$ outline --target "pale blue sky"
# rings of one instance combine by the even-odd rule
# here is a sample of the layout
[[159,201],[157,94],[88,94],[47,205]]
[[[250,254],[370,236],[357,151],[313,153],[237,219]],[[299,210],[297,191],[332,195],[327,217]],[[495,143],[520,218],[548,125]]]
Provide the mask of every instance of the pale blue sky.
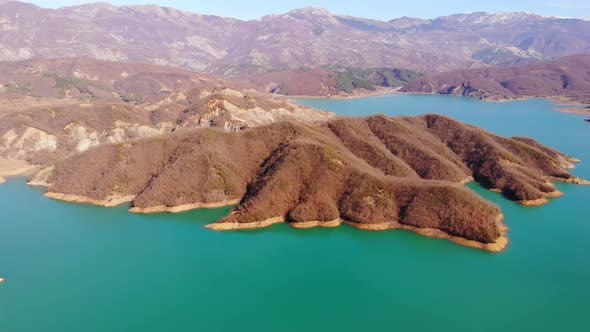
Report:
[[[590,0],[475,0],[357,0],[353,1],[329,0],[204,0],[183,1],[179,0],[153,0],[149,1],[135,0],[113,0],[109,2],[117,5],[154,3],[163,6],[173,7],[194,12],[246,19],[256,18],[268,14],[283,13],[291,9],[312,6],[322,6],[337,14],[342,14],[386,20],[403,16],[430,18],[457,13],[480,11],[491,12],[520,11],[529,11],[550,16],[590,18]],[[90,1],[66,0],[21,0],[27,2],[32,2],[43,7],[58,7],[86,3]]]

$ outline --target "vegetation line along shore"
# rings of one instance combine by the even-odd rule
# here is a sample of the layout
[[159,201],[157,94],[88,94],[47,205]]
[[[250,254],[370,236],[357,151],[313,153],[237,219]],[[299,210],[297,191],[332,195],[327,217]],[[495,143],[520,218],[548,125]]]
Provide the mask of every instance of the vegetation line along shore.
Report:
[[547,198],[561,195],[550,181],[557,180],[580,184],[588,184],[567,172],[578,161],[531,139],[521,137],[505,138],[441,115],[430,114],[415,117],[398,117],[376,116],[357,118],[326,116],[320,121],[280,121],[231,132],[221,128],[205,128],[186,130],[113,144],[100,145],[42,167],[29,183],[46,185],[48,198],[110,207],[130,203],[130,212],[143,213],[173,212],[236,205],[228,216],[206,227],[216,230],[253,229],[284,222],[296,228],[335,227],[343,223],[367,230],[404,229],[428,236],[442,238],[473,247],[494,251],[503,249],[507,242],[499,208],[463,186],[473,180],[513,201],[525,205],[548,204]]

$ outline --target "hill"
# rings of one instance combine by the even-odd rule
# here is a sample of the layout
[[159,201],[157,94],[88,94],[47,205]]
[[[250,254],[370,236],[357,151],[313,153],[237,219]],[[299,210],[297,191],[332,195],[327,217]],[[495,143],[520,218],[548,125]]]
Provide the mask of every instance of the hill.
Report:
[[283,120],[296,120],[306,122],[322,121],[332,118],[333,114],[294,104],[284,99],[276,98],[263,94],[220,86],[208,88],[204,87],[170,93],[167,97],[156,102],[137,105],[99,101],[86,103],[75,100],[53,99],[24,99],[20,98],[0,104],[0,158],[15,159],[23,159],[35,164],[47,165],[75,153],[81,152],[100,145],[117,143],[179,131],[208,127],[213,127],[228,131],[238,131]]
[[528,205],[547,204],[546,198],[560,194],[549,181],[555,179],[569,182],[584,183],[567,172],[571,159],[530,139],[522,138],[504,138],[440,115],[393,118],[378,116],[363,119],[341,118],[319,123],[280,122],[232,133],[212,128],[181,132],[115,145],[103,145],[60,161],[33,180],[49,185],[47,197],[110,206],[131,200],[133,212],[180,211],[195,208],[239,204],[233,213],[209,227],[220,230],[264,227],[283,220],[296,227],[333,226],[345,222],[363,229],[405,228],[427,235],[447,238],[465,244],[491,250],[501,250],[506,244],[499,209],[460,185],[473,178],[488,188],[500,191],[509,199]]
[[324,97],[356,95],[373,92],[380,88],[399,88],[421,76],[418,72],[397,68],[372,68],[368,69],[352,68],[343,68],[331,66],[324,68],[309,69],[303,68],[241,76],[240,78],[257,86],[270,93],[288,96],[320,96]]
[[563,58],[553,61],[514,67],[478,69],[452,71],[434,75],[428,75],[414,81],[403,88],[405,92],[434,93],[467,96],[483,99],[499,100],[526,97],[563,97],[583,102],[590,103],[590,55],[578,55]]
[[0,92],[22,95],[37,98],[70,99],[91,102],[99,100],[135,104],[157,102],[175,92],[201,88],[228,86],[239,88],[254,88],[235,81],[222,80],[213,76],[177,68],[139,63],[116,62],[99,60],[87,58],[67,58],[63,59],[37,59],[22,61],[8,61],[0,62]]

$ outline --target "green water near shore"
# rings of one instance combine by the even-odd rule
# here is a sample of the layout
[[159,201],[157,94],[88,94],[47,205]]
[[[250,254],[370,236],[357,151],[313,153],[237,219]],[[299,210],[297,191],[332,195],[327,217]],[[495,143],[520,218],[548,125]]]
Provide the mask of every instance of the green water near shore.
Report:
[[[509,230],[510,245],[503,253],[495,254],[460,246],[443,240],[422,237],[406,231],[366,232],[346,226],[335,229],[295,230],[281,224],[262,230],[219,233],[201,227],[225,215],[230,209],[199,210],[180,214],[139,215],[127,213],[125,206],[110,209],[53,201],[42,197],[43,190],[26,186],[23,178],[15,178],[0,186],[0,276],[7,280],[0,285],[0,332],[42,331],[480,331],[587,331],[590,321],[587,309],[590,303],[590,220],[587,216],[590,186],[557,185],[567,195],[553,200],[547,205],[535,208],[521,207],[473,184],[469,186],[502,207]],[[590,179],[590,127],[580,115],[552,112],[553,104],[545,99],[492,104],[458,97],[394,95],[350,100],[300,100],[306,104],[347,115],[444,113],[504,135],[526,135],[588,162],[579,164],[573,173]]]

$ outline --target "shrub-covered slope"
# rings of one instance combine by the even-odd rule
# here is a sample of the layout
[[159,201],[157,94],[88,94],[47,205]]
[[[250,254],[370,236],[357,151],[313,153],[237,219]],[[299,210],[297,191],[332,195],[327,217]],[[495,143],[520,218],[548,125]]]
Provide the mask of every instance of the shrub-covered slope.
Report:
[[24,159],[36,164],[45,164],[53,162],[73,153],[81,152],[98,145],[124,142],[134,139],[154,136],[179,130],[188,130],[200,127],[215,127],[230,131],[235,131],[283,120],[295,120],[307,122],[331,119],[333,114],[294,104],[284,99],[272,98],[264,94],[221,87],[201,88],[173,93],[168,97],[153,104],[141,105],[131,105],[104,103],[67,103],[48,106],[35,106],[0,114],[0,157],[11,159]]
[[297,122],[280,122],[239,132],[230,133],[211,128],[177,133],[122,144],[101,146],[58,162],[47,177],[49,197],[107,205],[114,200],[129,198],[135,212],[149,212],[240,203],[231,215],[210,227],[216,229],[256,228],[283,221],[302,227],[336,225],[343,221],[365,229],[406,228],[435,236],[474,241],[481,247],[498,243],[503,237],[499,209],[461,185],[472,177],[487,187],[500,190],[510,199],[524,203],[535,202],[556,194],[556,189],[548,180],[553,179],[575,182],[575,178],[564,169],[570,165],[567,157],[530,139],[520,138],[504,138],[440,115],[427,115],[418,117],[398,117],[376,116],[364,119],[342,118],[319,124],[305,124]]
[[458,70],[427,76],[417,79],[404,87],[402,91],[413,92],[447,94],[467,96],[483,99],[501,99],[527,97],[565,97],[584,102],[590,101],[590,55],[578,55],[561,58],[557,60],[521,66],[490,68],[482,68],[466,70]]

